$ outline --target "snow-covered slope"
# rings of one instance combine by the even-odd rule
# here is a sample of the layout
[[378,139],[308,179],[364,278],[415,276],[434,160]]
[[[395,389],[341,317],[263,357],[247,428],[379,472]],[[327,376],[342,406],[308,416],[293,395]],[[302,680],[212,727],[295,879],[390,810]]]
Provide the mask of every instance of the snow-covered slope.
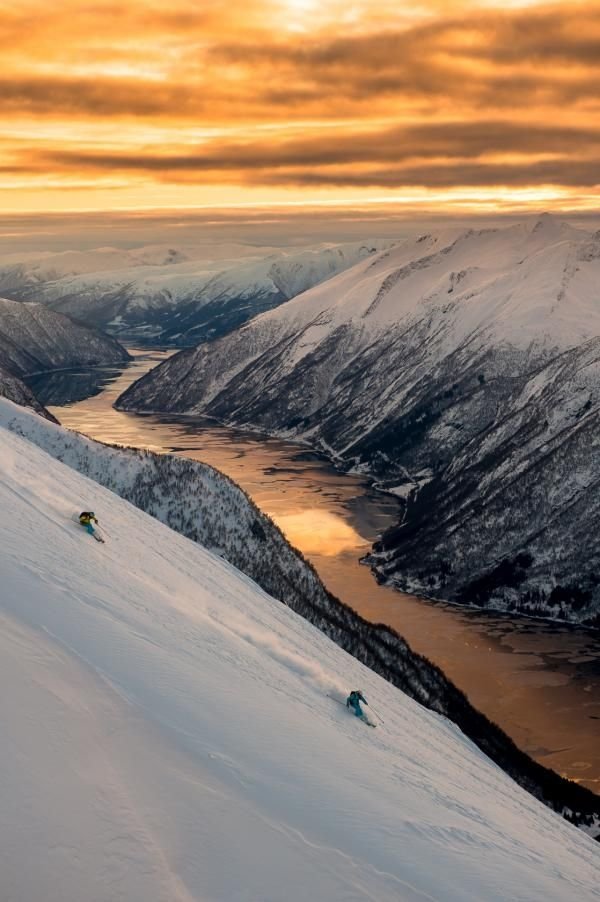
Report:
[[[0,291],[17,300],[35,300],[120,336],[144,341],[190,345],[225,334],[259,313],[272,308],[347,268],[391,242],[380,241],[274,252],[272,248],[244,246],[200,247],[194,252],[186,248],[186,254],[159,249],[152,254],[148,248],[120,253],[106,248],[104,256],[96,252],[67,255],[81,269],[73,273],[51,267],[68,266],[65,260],[24,261],[3,266],[0,258]],[[113,258],[116,264],[110,269],[106,264]],[[95,259],[99,267],[93,269]]]
[[[591,234],[547,216],[503,229],[452,231],[415,237],[335,277],[214,344],[178,354],[133,385],[117,402],[126,409],[200,413],[312,443],[346,466],[368,472],[409,500],[402,527],[384,538],[380,554],[373,559],[381,577],[416,591],[467,601],[592,622],[600,610],[600,551],[594,537],[598,534],[598,420],[600,408],[600,233]],[[533,558],[514,579],[514,561],[523,552]],[[569,456],[577,462],[567,479]]]
[[0,298],[0,365],[20,377],[43,371],[62,369],[84,365],[88,366],[121,363],[129,359],[127,351],[113,339],[95,330],[84,326],[39,304],[16,302]]
[[[33,414],[0,401],[0,424],[118,495],[181,534],[211,549],[252,579],[266,591],[306,619],[346,651],[415,700],[454,722],[475,744],[512,777],[550,807],[595,836],[600,836],[600,799],[582,787],[558,776],[520,751],[503,731],[474,708],[463,693],[432,663],[412,650],[401,636],[385,625],[374,625],[332,596],[321,582],[316,572],[288,542],[273,522],[255,506],[250,498],[231,480],[208,465],[175,456],[105,445],[63,428],[49,425]],[[85,506],[98,507],[90,501]]]
[[[597,897],[600,869],[597,845],[518,788],[451,725],[409,700],[223,561],[52,458],[20,436],[0,426],[1,694],[0,779],[0,869],[6,902],[115,902],[170,902],[200,900],[411,900],[590,900]],[[386,718],[377,730],[369,730],[332,699],[358,684]],[[104,547],[92,542],[71,519],[72,512],[92,501],[97,512],[110,512],[110,538]]]

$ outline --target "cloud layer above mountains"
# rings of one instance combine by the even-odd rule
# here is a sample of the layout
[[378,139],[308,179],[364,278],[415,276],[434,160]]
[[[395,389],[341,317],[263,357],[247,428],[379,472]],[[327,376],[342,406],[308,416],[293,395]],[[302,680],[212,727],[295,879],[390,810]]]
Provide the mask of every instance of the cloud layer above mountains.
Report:
[[56,9],[41,0],[23,0],[17,5],[0,1],[0,38],[3,47],[0,104],[5,133],[0,154],[0,184],[8,210],[54,210],[149,206],[261,204],[393,200],[417,209],[497,210],[537,206],[590,210],[598,207],[600,165],[600,3],[473,0],[392,3],[387,0],[202,0],[133,0],[125,7],[108,0],[64,0]]

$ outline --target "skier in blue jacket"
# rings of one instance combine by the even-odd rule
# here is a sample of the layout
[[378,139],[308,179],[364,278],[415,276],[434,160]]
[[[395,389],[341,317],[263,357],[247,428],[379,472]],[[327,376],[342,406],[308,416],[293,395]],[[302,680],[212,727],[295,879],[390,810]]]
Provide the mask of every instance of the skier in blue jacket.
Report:
[[360,706],[361,701],[368,706],[368,703],[360,690],[352,690],[350,693],[346,701],[346,707],[352,707],[356,716],[361,717],[365,715]]

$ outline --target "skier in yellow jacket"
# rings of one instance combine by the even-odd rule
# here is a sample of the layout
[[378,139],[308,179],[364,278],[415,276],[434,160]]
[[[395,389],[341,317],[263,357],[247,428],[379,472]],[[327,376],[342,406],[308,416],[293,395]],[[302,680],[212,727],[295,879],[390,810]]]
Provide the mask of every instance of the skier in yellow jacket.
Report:
[[79,521],[82,526],[86,529],[89,534],[96,538],[95,530],[92,524],[94,523],[98,524],[98,520],[95,516],[94,512],[84,511],[79,514]]

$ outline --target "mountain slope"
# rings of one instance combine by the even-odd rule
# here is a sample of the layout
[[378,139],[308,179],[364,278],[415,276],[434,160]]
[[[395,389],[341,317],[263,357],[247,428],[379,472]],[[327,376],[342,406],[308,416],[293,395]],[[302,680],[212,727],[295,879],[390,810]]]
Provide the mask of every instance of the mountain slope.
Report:
[[[74,256],[82,271],[60,275],[61,270],[52,269],[53,261],[32,261],[0,267],[0,289],[13,299],[40,301],[54,309],[122,337],[150,343],[192,345],[225,334],[259,313],[277,306],[391,243],[381,240],[367,243],[358,243],[274,252],[272,248],[234,246],[197,248],[191,260],[173,250],[171,259],[157,256],[158,263],[145,262],[150,253],[115,252],[108,258],[122,261],[113,270],[107,269],[105,257],[97,252]],[[89,271],[95,260],[98,271]]]
[[38,400],[27,385],[7,370],[0,366],[0,396],[22,406],[31,408],[44,417],[54,422],[57,422],[55,418]]
[[[79,902],[83,891],[90,902],[168,902],[227,899],[338,900],[535,900],[594,899],[600,876],[597,846],[514,785],[449,724],[407,699],[221,560],[45,454],[22,437],[0,428],[0,550],[4,589],[0,596],[2,701],[0,847],[3,893],[11,900]],[[385,726],[369,731],[326,695],[358,684],[385,715]],[[69,517],[92,496],[96,509],[111,510],[110,539],[104,547],[92,542]]]
[[75,367],[121,363],[129,359],[128,352],[113,339],[93,329],[88,328],[39,304],[20,303],[0,298],[0,365],[18,377],[30,375],[37,372]]
[[[547,769],[519,750],[505,733],[472,706],[467,698],[434,664],[412,650],[401,636],[387,626],[370,623],[329,593],[312,567],[291,547],[279,529],[234,482],[208,465],[175,456],[108,446],[62,428],[56,428],[25,411],[17,411],[12,405],[0,403],[0,424],[120,496],[187,537],[208,547],[255,581],[273,597],[287,605],[358,660],[418,702],[450,719],[489,757],[530,793],[595,837],[600,836],[600,800],[589,791]],[[111,509],[101,511],[91,497],[81,504],[95,509],[103,522],[111,517]]]
[[[598,508],[592,491],[597,482],[597,426],[600,407],[600,302],[600,237],[545,216],[535,222],[477,232],[453,230],[414,238],[345,272],[258,319],[215,344],[177,355],[133,385],[116,403],[127,410],[199,413],[310,443],[331,455],[342,466],[368,472],[407,500],[403,525],[386,535],[372,560],[380,577],[402,587],[461,601],[593,623],[600,610],[599,551],[597,546]],[[577,478],[563,481],[567,449],[577,457]],[[515,577],[512,573],[517,559],[528,563]],[[507,519],[502,497],[515,501]],[[577,534],[569,512],[574,504],[578,515]]]
[[[405,587],[412,584],[434,595],[449,596],[459,601],[600,624],[600,472],[600,339],[596,339],[562,353],[527,378],[516,380],[508,400],[499,405],[494,420],[482,437],[476,436],[459,449],[447,467],[408,499],[405,520],[383,536],[370,559],[380,578]],[[474,552],[478,560],[468,560]]]

